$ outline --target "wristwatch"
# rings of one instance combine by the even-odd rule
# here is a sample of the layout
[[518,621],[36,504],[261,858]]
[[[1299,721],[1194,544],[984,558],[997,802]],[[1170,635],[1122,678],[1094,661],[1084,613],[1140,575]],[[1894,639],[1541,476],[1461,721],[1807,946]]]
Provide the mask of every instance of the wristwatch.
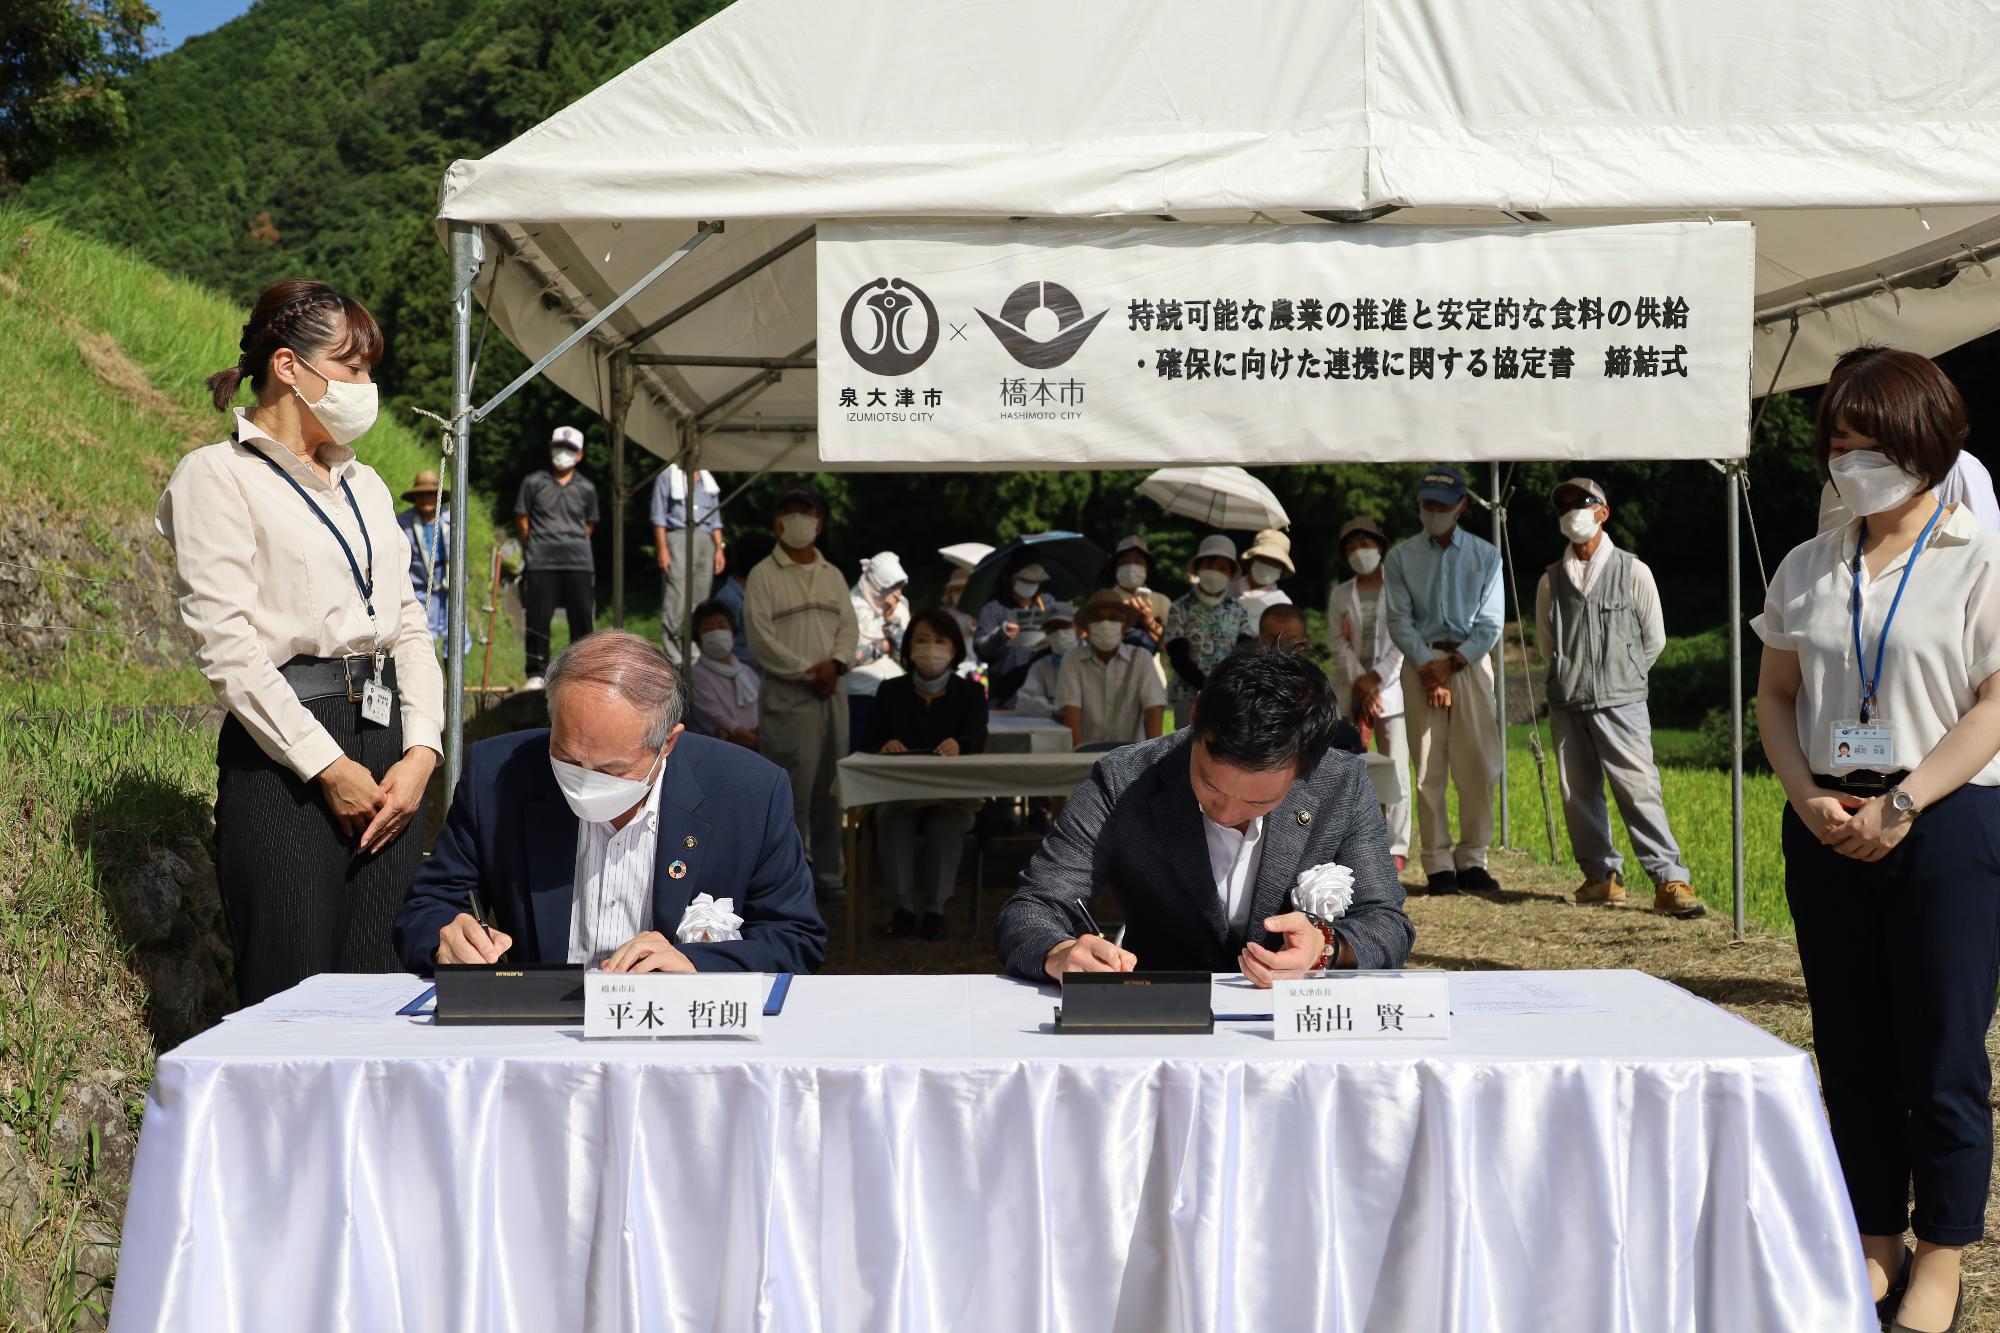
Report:
[[1311,965],[1311,970],[1325,970],[1331,966],[1339,951],[1339,940],[1333,929],[1332,923],[1327,919],[1306,911],[1307,920],[1321,933],[1323,943],[1321,952],[1317,961]]
[[1919,811],[1915,798],[1900,785],[1888,792],[1888,802],[1893,809],[1909,818],[1914,818]]

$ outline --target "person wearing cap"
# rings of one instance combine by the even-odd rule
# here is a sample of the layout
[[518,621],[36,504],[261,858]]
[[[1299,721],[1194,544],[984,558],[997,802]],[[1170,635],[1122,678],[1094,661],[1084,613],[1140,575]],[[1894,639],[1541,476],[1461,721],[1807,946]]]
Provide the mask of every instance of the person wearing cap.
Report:
[[834,794],[836,764],[849,750],[849,714],[844,685],[859,641],[859,624],[844,579],[816,547],[824,528],[822,503],[811,488],[795,484],[780,495],[772,517],[777,543],[771,554],[750,572],[745,598],[748,639],[765,674],[759,698],[760,751],[790,774],[795,820],[809,850],[818,889],[825,894],[844,889],[843,809]]
[[906,594],[907,575],[897,553],[885,550],[863,560],[861,573],[850,589],[850,599],[856,616],[859,635],[847,684],[851,740],[867,735],[868,719],[881,683],[904,673],[899,661],[901,639],[911,620]]
[[1292,598],[1277,585],[1280,579],[1294,575],[1296,571],[1290,553],[1290,537],[1279,529],[1266,529],[1258,533],[1252,544],[1244,553],[1244,589],[1240,595],[1254,625],[1269,606],[1290,604]]
[[[1384,561],[1384,606],[1390,637],[1403,656],[1403,685],[1410,744],[1415,760],[1422,856],[1430,892],[1491,891],[1499,887],[1485,866],[1494,828],[1494,792],[1504,755],[1498,725],[1491,655],[1501,636],[1504,612],[1501,560],[1496,547],[1458,526],[1470,500],[1464,477],[1454,466],[1429,468],[1418,486],[1419,517],[1425,531],[1392,547]],[[1459,837],[1452,840],[1447,807],[1447,782],[1458,792]]]
[[525,664],[527,689],[542,689],[550,648],[550,628],[557,603],[564,607],[572,643],[594,630],[594,560],[591,544],[599,514],[596,486],[577,470],[584,451],[583,433],[572,426],[556,427],[550,439],[550,469],[529,474],[520,484],[515,507],[516,521],[525,552],[525,567],[519,584],[525,615]]
[[1217,534],[1203,540],[1190,567],[1196,585],[1172,604],[1164,629],[1166,654],[1175,674],[1168,698],[1173,709],[1177,728],[1186,726],[1194,699],[1205,681],[1206,675],[1244,640],[1254,638],[1254,626],[1242,601],[1227,592],[1240,570],[1235,548],[1228,536]]
[[1084,648],[1064,658],[1056,685],[1056,716],[1070,728],[1074,746],[1107,748],[1159,737],[1163,731],[1166,699],[1150,654],[1128,641],[1127,633],[1136,614],[1123,593],[1105,588],[1090,595],[1079,616],[1085,636]]
[[1574,898],[1584,904],[1620,902],[1624,897],[1622,858],[1613,840],[1604,788],[1607,777],[1641,864],[1655,887],[1655,911],[1684,920],[1704,914],[1667,820],[1659,771],[1652,752],[1647,674],[1667,642],[1655,578],[1645,563],[1614,545],[1604,527],[1610,513],[1604,490],[1592,478],[1574,477],[1553,488],[1551,499],[1567,548],[1544,572],[1536,591],[1537,640],[1548,663],[1547,694],[1561,790],[1572,851],[1585,877]]
[[1388,618],[1383,611],[1383,558],[1390,545],[1379,518],[1362,514],[1345,522],[1337,538],[1341,556],[1355,576],[1337,585],[1328,596],[1327,616],[1329,643],[1333,661],[1332,675],[1343,713],[1358,728],[1364,748],[1369,744],[1393,762],[1398,795],[1386,805],[1392,855],[1399,872],[1405,867],[1411,841],[1411,813],[1408,735],[1404,717],[1403,654],[1390,636]]
[[[651,511],[658,565],[663,576],[662,645],[671,662],[683,662],[679,629],[691,606],[708,600],[715,578],[723,576],[727,566],[724,537],[720,517],[721,494],[711,472],[698,469],[691,489],[684,469],[670,462],[657,474],[652,488]],[[687,558],[690,512],[697,532],[697,551],[691,569]]]
[[[449,512],[440,510],[439,474],[431,470],[421,470],[400,498],[411,506],[396,517],[408,542],[410,553],[408,575],[415,595],[425,607],[429,631],[440,654],[448,645],[449,600],[447,591],[451,525]],[[463,650],[469,653],[472,642],[469,625],[464,636]]]
[[1050,577],[1045,567],[1026,556],[1011,573],[1004,594],[993,597],[981,609],[975,629],[974,649],[989,668],[989,696],[993,708],[1009,708],[1023,671],[1045,640],[1041,625],[1051,601],[1042,592]]
[[1052,718],[1057,716],[1057,680],[1065,659],[1078,650],[1079,642],[1075,611],[1067,602],[1052,599],[1042,620],[1046,641],[1031,661],[1013,699],[1013,711],[1021,717]]

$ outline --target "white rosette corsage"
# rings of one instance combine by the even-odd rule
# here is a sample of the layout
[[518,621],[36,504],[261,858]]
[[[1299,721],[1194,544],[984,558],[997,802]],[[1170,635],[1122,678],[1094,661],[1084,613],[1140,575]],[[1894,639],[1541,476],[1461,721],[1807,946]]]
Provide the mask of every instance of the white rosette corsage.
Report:
[[718,942],[741,940],[742,918],[733,912],[733,898],[717,900],[707,893],[700,893],[692,899],[677,927],[676,936],[679,943]]
[[1329,921],[1343,916],[1352,904],[1354,873],[1350,868],[1336,863],[1323,863],[1300,872],[1293,894],[1294,902],[1298,909],[1311,915]]

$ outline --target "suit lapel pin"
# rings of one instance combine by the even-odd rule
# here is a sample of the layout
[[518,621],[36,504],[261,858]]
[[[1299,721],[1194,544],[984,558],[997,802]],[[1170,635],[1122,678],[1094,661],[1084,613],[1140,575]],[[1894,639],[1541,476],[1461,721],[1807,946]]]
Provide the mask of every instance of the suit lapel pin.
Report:
[[688,872],[688,867],[685,862],[677,859],[671,863],[667,869],[668,876],[674,880],[684,879]]
[[1309,826],[1313,820],[1310,812],[1301,810],[1297,814],[1297,821],[1300,826]]
[[689,850],[693,850],[697,847],[698,843],[696,836],[690,834],[685,837],[684,842],[684,847]]

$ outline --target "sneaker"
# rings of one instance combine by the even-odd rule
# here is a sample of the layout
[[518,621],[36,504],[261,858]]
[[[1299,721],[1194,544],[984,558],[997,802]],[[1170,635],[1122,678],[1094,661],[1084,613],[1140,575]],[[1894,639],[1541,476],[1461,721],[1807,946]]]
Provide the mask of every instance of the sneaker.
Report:
[[918,928],[917,921],[914,911],[898,908],[893,912],[890,920],[883,932],[887,938],[906,938],[916,936]]
[[1501,887],[1484,866],[1474,866],[1460,869],[1457,873],[1459,887],[1466,892],[1486,893],[1497,892]]
[[1428,875],[1426,893],[1433,895],[1447,895],[1459,893],[1461,886],[1458,875],[1450,870]]
[[528,691],[543,691],[545,687],[545,678],[539,674],[528,676],[524,684],[524,689]]
[[921,929],[921,938],[927,941],[942,941],[945,937],[945,923],[943,913],[936,911],[927,911],[924,916]]
[[1625,888],[1621,871],[1614,870],[1604,879],[1586,879],[1575,892],[1575,902],[1579,904],[1605,904],[1622,902],[1625,897]]
[[1678,919],[1692,919],[1702,917],[1706,910],[1689,883],[1677,880],[1668,882],[1656,889],[1654,911]]

